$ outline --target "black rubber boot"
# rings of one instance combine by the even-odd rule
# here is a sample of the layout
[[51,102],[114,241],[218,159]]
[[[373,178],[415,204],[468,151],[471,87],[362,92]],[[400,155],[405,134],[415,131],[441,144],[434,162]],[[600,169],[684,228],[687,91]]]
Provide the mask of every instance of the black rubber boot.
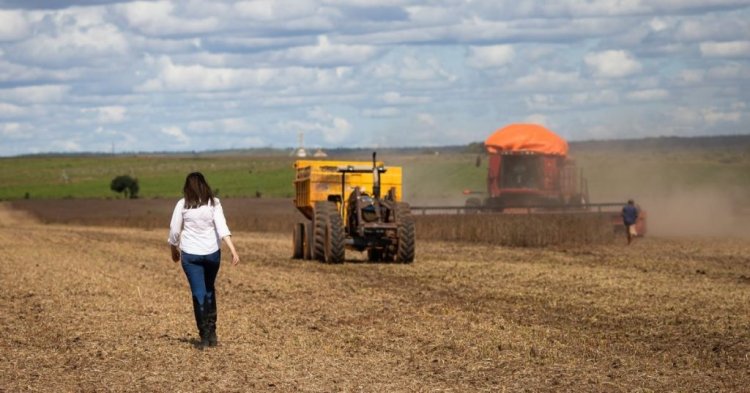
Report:
[[209,345],[208,336],[208,330],[206,314],[206,302],[202,305],[198,302],[197,298],[193,297],[193,304],[196,323],[198,330],[200,338],[200,342],[195,346],[199,349],[203,349]]
[[206,312],[206,321],[207,335],[208,345],[212,347],[216,347],[218,343],[216,331],[217,312],[216,296],[214,292],[212,295],[207,295],[205,300],[204,305]]

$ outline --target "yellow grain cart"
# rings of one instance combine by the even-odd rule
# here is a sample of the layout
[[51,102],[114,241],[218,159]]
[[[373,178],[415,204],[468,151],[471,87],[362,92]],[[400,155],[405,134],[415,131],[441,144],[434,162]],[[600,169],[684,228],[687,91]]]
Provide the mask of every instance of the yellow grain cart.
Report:
[[414,261],[414,224],[408,204],[402,202],[402,172],[400,167],[386,167],[373,156],[373,162],[301,160],[295,162],[295,207],[308,219],[295,225],[293,232],[293,259],[315,259],[326,262],[343,262],[346,249],[368,252],[368,258],[372,261],[391,261],[410,263]]

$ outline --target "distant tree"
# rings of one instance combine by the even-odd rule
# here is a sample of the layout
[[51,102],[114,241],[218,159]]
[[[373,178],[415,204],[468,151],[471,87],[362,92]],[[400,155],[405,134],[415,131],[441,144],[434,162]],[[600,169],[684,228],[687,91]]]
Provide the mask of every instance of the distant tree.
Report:
[[110,187],[111,190],[116,192],[121,193],[127,198],[135,199],[138,198],[139,187],[138,180],[131,177],[127,175],[116,176],[111,182]]
[[131,179],[133,180],[128,189],[129,189],[129,195],[131,199],[137,199],[140,187],[139,189],[139,183],[137,178],[135,179]]
[[472,142],[465,147],[465,151],[471,153],[484,153],[485,151],[485,146],[483,142]]

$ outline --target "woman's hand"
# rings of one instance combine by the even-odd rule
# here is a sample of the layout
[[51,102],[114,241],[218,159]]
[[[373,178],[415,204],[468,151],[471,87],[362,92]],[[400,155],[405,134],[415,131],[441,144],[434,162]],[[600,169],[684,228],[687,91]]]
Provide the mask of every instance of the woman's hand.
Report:
[[172,245],[170,245],[172,261],[176,263],[180,261],[181,258],[180,251],[176,246]]
[[225,236],[223,239],[229,248],[232,254],[232,265],[235,266],[240,262],[240,258],[232,241],[231,236]]

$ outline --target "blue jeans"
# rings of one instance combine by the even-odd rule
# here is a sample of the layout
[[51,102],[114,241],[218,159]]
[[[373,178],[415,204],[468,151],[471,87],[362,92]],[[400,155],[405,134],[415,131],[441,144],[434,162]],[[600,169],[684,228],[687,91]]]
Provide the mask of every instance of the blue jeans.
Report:
[[221,251],[219,250],[211,254],[205,255],[197,255],[181,252],[181,256],[182,266],[188,280],[192,294],[199,304],[202,305],[207,297],[214,298],[214,285],[220,266]]

